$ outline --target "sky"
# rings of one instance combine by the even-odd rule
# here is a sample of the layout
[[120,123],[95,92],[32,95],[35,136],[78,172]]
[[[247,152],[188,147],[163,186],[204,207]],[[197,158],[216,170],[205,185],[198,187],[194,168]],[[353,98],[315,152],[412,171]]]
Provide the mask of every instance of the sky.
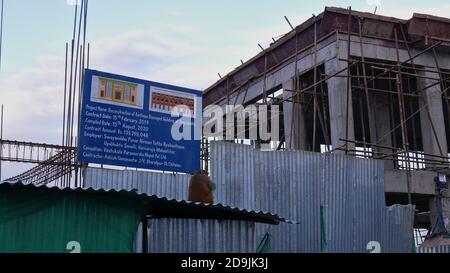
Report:
[[[377,5],[377,14],[409,19],[413,12],[426,13],[450,18],[450,0],[357,0],[351,1],[337,0],[333,1],[267,0],[128,0],[89,0],[89,10],[87,38],[91,45],[91,68],[104,71],[203,90],[219,79],[217,73],[225,75],[240,64],[240,60],[248,60],[260,51],[258,43],[265,47],[269,45],[273,37],[277,38],[291,29],[283,17],[288,16],[293,25],[298,25],[315,14],[323,12],[325,6],[350,7],[355,10],[373,12]],[[5,0],[4,15],[2,61],[0,73],[0,104],[4,104],[4,139],[60,144],[62,128],[65,43],[71,40],[73,28],[74,0]],[[3,169],[3,178],[16,174],[18,169],[7,164]]]

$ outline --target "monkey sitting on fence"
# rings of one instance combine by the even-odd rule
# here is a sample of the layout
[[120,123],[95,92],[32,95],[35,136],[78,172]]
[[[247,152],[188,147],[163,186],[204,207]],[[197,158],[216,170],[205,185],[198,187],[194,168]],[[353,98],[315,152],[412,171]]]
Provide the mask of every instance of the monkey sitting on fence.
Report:
[[215,189],[215,185],[208,176],[208,172],[204,170],[199,170],[191,177],[189,186],[189,190],[188,201],[199,202],[211,204],[215,201],[214,200],[213,192]]

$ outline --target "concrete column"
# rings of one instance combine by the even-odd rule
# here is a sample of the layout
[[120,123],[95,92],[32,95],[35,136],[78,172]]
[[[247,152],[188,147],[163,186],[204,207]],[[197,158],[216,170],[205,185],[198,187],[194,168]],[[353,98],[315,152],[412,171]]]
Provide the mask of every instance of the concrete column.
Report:
[[[447,156],[447,146],[445,126],[444,116],[442,102],[442,92],[440,84],[437,84],[432,87],[428,88],[422,92],[422,98],[419,99],[419,104],[422,109],[420,113],[421,124],[421,128],[424,152],[429,154],[441,156]],[[422,78],[419,78],[419,89],[422,89],[432,84],[438,83],[437,81],[429,78],[439,78],[439,74],[436,72],[422,72],[423,76],[427,77],[426,79]],[[434,134],[432,125],[433,123],[436,134]],[[428,107],[424,107],[427,102]],[[429,114],[426,112],[428,108]]]
[[[393,147],[392,138],[390,113],[390,109],[389,100],[388,96],[381,94],[377,94],[376,96],[372,96],[372,106],[371,108],[372,112],[372,116],[374,120],[375,126],[375,140],[380,146]],[[384,154],[391,154],[393,151],[389,149],[374,147],[372,151]],[[390,170],[394,169],[394,162],[386,158],[384,161],[386,170]]]
[[291,80],[283,84],[283,98],[285,99],[289,98],[288,100],[283,102],[284,129],[285,137],[286,149],[304,150],[308,150],[306,130],[305,129],[305,118],[303,110],[304,106],[299,103],[294,103],[295,99],[292,97],[294,93],[294,80]]
[[[332,77],[327,82],[328,96],[330,107],[330,117],[331,139],[332,148],[335,149],[345,144],[345,142],[339,140],[344,139],[354,140],[354,128],[353,109],[351,92],[348,98],[348,103],[347,100],[347,81],[346,77]],[[337,58],[325,62],[325,74],[330,75],[342,69],[347,66],[346,62],[339,61]],[[348,143],[348,149],[354,149],[355,145],[352,143]],[[343,71],[340,75],[346,75],[347,71]],[[348,128],[347,125],[347,120],[348,122]],[[346,132],[347,127],[348,131]]]
[[[421,72],[422,77],[423,76],[427,78],[418,78],[419,88],[422,89],[435,83],[435,85],[428,88],[422,92],[422,96],[419,100],[419,104],[422,109],[420,113],[422,135],[424,152],[429,154],[441,156],[447,156],[448,147],[447,146],[445,126],[444,115],[442,101],[441,87],[437,80],[433,80],[432,78],[439,79],[439,75],[436,70],[435,72]],[[443,194],[443,196],[441,200],[443,217],[447,230],[450,230],[450,203],[448,191]],[[437,218],[436,205],[436,198],[430,198],[430,215],[431,225],[434,226]],[[426,158],[436,159],[436,158],[424,156]],[[433,126],[436,133],[433,132]],[[424,104],[428,104],[427,108]]]

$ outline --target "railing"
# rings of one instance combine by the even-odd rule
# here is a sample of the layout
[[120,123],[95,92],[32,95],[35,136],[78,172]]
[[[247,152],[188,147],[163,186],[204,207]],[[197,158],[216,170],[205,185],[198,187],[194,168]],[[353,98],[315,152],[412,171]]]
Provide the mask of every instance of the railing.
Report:
[[72,165],[77,163],[73,160],[67,162],[59,161],[49,161],[50,158],[52,158],[63,151],[67,153],[76,153],[76,148],[50,144],[36,143],[17,141],[6,140],[0,139],[0,160],[5,161],[27,163],[33,163],[37,164],[44,163],[56,165]]
[[[77,184],[78,176],[78,171],[81,164],[76,160],[77,150],[75,147],[70,147],[48,144],[25,142],[5,140],[0,139],[0,161],[4,161],[26,163],[39,164],[27,171],[19,175],[5,180],[11,182],[21,182],[26,184],[30,183],[38,185],[48,184],[60,180],[60,186],[67,186],[71,185],[71,180],[75,179],[75,185]],[[75,169],[76,175],[72,177],[72,173]]]
[[[364,142],[341,139],[345,144],[333,151],[339,150],[343,151],[348,155],[356,156],[362,158],[368,158],[389,161],[391,161],[396,169],[405,170],[435,170],[450,169],[450,157],[431,154],[420,151],[410,151],[406,152],[405,150],[398,148]],[[354,148],[349,148],[349,146],[354,146]]]

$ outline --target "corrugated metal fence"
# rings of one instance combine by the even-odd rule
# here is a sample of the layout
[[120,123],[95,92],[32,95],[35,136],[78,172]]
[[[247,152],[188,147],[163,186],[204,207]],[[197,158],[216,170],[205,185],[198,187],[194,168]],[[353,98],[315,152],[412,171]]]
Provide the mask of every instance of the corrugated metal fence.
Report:
[[[206,252],[223,253],[254,253],[256,249],[255,236],[255,223],[242,221],[226,221],[183,219],[150,219],[149,224],[149,253],[202,253]],[[84,173],[84,187],[97,189],[101,188],[108,189],[123,189],[130,190],[135,189],[146,194],[162,196],[172,199],[187,200],[188,187],[190,176],[182,174],[167,174],[127,170],[118,170],[91,168],[87,168]],[[135,244],[136,252],[142,252],[142,230],[139,226]]]
[[379,242],[382,252],[411,252],[412,246],[414,208],[409,206],[396,206],[386,209],[384,189],[384,166],[382,161],[362,159],[341,155],[333,155],[299,151],[267,152],[256,150],[249,146],[215,141],[211,146],[211,172],[213,180],[217,182],[217,201],[233,206],[273,212],[286,218],[299,221],[301,225],[284,225],[276,226],[258,225],[257,238],[261,238],[268,231],[272,236],[272,252],[368,252],[367,243],[374,241]]
[[[243,221],[217,220],[168,219],[150,219],[148,223],[149,227],[149,252],[152,253],[255,253],[256,249],[255,244],[255,223]],[[141,243],[142,234],[140,225],[135,245],[137,251],[140,252],[142,248]]]
[[190,176],[181,174],[168,174],[148,172],[129,170],[116,170],[93,168],[87,168],[84,172],[84,187],[91,187],[95,189],[103,188],[106,189],[120,189],[131,190],[136,189],[140,192],[151,195],[155,195],[171,199],[184,200],[186,199]]
[[[265,152],[256,150],[249,146],[214,141],[211,145],[211,175],[217,186],[216,193],[216,202],[245,209],[269,211],[288,219],[299,221],[299,225],[282,224],[276,226],[241,222],[167,219],[152,220],[149,245],[152,252],[255,252],[260,239],[268,232],[271,236],[271,252],[368,252],[367,244],[372,241],[379,242],[382,252],[411,252],[413,230],[414,206],[396,206],[386,209],[384,195],[384,166],[382,161],[362,159],[340,155],[326,155],[317,153],[293,151],[277,152]],[[142,192],[178,199],[185,199],[187,195],[189,176],[178,174],[165,174],[131,171],[118,171],[88,168],[85,172],[85,187],[137,189]]]

